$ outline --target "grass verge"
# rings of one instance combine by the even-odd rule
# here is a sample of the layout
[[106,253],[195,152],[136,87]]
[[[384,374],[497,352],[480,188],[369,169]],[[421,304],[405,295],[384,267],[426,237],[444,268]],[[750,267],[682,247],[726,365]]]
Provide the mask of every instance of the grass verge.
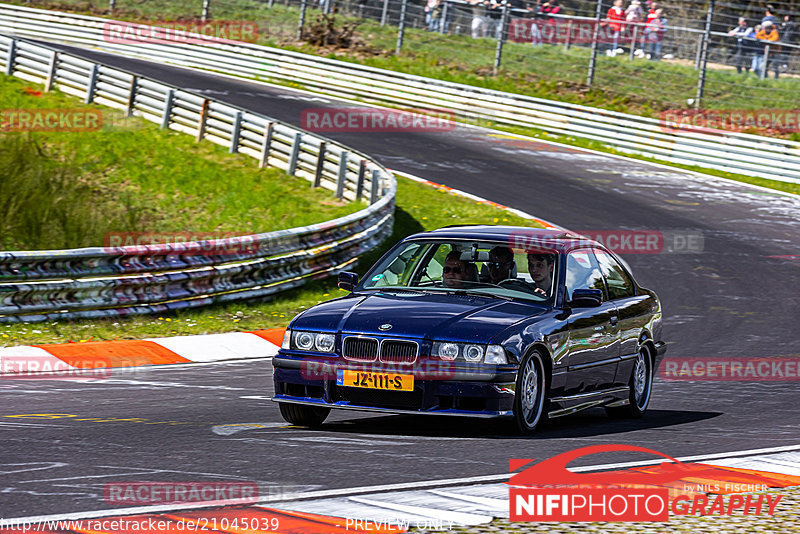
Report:
[[[295,314],[318,303],[344,294],[337,287],[334,278],[309,283],[302,287],[282,293],[265,302],[250,302],[213,306],[199,310],[180,311],[168,316],[145,316],[103,320],[50,322],[46,323],[0,325],[0,346],[27,344],[77,342],[215,333],[284,327]],[[398,188],[394,228],[391,237],[380,247],[361,258],[356,271],[363,275],[370,266],[397,241],[413,233],[459,223],[490,224],[504,224],[535,227],[540,225],[493,206],[477,202],[406,179],[398,177]]]
[[[0,246],[6,250],[68,248],[103,245],[107,236],[127,232],[166,234],[171,232],[245,234],[296,227],[332,219],[365,207],[365,203],[343,203],[332,197],[328,191],[310,189],[308,182],[276,169],[259,170],[254,159],[241,155],[230,155],[225,148],[207,142],[197,143],[186,134],[164,130],[140,118],[125,118],[122,113],[97,106],[84,106],[72,97],[57,92],[45,93],[28,83],[2,75],[0,79],[0,108],[7,110],[24,110],[35,116],[34,110],[87,111],[102,112],[102,129],[91,131],[5,131],[0,137]],[[7,114],[7,124],[12,125],[11,116]]]

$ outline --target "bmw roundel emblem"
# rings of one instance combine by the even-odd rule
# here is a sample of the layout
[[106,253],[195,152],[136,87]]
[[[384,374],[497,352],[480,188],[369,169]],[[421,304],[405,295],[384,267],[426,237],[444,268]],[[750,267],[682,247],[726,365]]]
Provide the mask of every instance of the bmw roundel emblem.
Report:
[[387,323],[379,326],[379,329],[382,331],[386,331],[391,330],[392,326],[392,325]]

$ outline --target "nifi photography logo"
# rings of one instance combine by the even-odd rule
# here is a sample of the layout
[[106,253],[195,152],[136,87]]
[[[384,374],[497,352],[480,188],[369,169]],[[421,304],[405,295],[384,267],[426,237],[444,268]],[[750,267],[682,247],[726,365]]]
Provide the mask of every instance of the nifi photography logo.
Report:
[[[701,491],[687,490],[681,480],[713,480],[719,477],[719,470],[700,464],[686,464],[657,451],[637,446],[610,444],[579,448],[537,463],[514,475],[509,479],[510,521],[565,522],[667,522],[672,515],[772,515],[782,496],[762,493],[708,495]],[[621,470],[587,473],[575,473],[566,468],[567,464],[579,458],[594,454],[612,452],[637,452],[657,455],[667,460],[650,472],[635,470]],[[513,471],[535,460],[510,460],[510,467]],[[766,489],[766,484],[755,484],[753,488]],[[758,477],[750,477],[755,482],[759,482]]]

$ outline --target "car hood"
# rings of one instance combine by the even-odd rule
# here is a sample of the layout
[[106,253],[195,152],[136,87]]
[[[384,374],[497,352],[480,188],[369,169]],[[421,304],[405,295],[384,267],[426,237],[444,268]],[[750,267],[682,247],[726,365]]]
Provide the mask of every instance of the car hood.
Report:
[[[492,343],[492,338],[513,324],[543,313],[547,308],[521,302],[514,302],[485,297],[447,293],[398,293],[380,292],[368,295],[360,294],[320,304],[306,311],[294,320],[291,327],[295,329],[305,329],[386,336],[436,339],[480,343]],[[391,329],[381,330],[381,325],[391,325]]]

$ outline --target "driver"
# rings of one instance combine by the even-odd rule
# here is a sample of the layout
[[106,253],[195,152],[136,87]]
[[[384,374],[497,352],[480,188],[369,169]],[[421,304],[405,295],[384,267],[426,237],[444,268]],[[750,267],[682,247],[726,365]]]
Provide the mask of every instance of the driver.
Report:
[[515,279],[516,277],[513,272],[515,267],[514,254],[510,248],[502,246],[496,246],[489,251],[489,262],[487,262],[489,277],[487,281],[493,284],[498,284],[503,281],[509,279]]
[[475,265],[461,259],[461,252],[457,250],[453,250],[446,256],[443,271],[442,282],[445,287],[452,288],[461,289],[469,285],[469,282],[473,282],[477,281],[476,270]]
[[554,256],[550,254],[531,253],[527,255],[528,269],[532,279],[536,287],[536,293],[549,297],[552,286],[552,280],[554,264]]

